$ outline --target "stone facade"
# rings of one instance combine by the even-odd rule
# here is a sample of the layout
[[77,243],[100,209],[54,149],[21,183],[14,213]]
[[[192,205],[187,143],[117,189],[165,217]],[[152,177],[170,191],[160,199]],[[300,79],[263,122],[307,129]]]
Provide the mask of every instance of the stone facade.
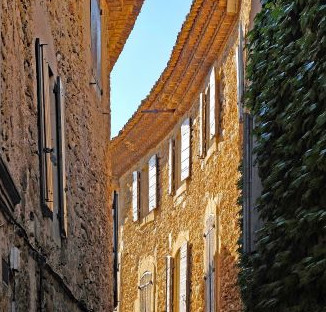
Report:
[[[95,69],[91,46],[91,0],[72,1],[4,0],[0,3],[1,50],[0,69],[1,73],[0,130],[1,157],[12,178],[1,173],[0,179],[5,191],[1,191],[0,228],[0,250],[2,282],[0,286],[0,311],[113,311],[112,262],[112,226],[110,184],[111,179],[110,152],[109,148],[110,130],[109,73],[118,56],[138,14],[142,1],[127,1],[128,9],[122,8],[123,18],[116,11],[113,19],[110,6],[119,7],[124,5],[119,1],[99,0],[101,21],[100,48],[102,59],[97,59],[100,70]],[[63,130],[65,137],[63,144],[65,163],[62,178],[66,180],[64,191],[66,202],[64,216],[60,218],[58,208],[54,202],[52,211],[45,213],[41,197],[42,183],[40,169],[40,155],[46,152],[40,145],[40,111],[37,80],[36,39],[41,43],[45,65],[52,77],[60,77],[62,85],[61,94],[64,109]],[[115,27],[119,27],[115,40],[115,47],[109,44],[109,33],[114,31]],[[12,201],[16,206],[7,204],[10,190],[15,190]],[[51,161],[55,169],[58,163],[52,148]],[[8,180],[16,186],[7,190]],[[126,30],[123,22],[129,16]],[[63,235],[62,226],[67,231]]]
[[[255,1],[245,0],[241,1],[219,1],[216,6],[209,1],[194,1],[191,11],[180,33],[169,65],[135,114],[112,144],[115,181],[115,189],[119,194],[118,214],[119,218],[117,256],[119,260],[118,272],[119,298],[118,312],[141,311],[241,311],[242,306],[237,279],[238,271],[240,228],[240,214],[238,182],[240,177],[239,169],[242,159],[242,121],[240,101],[236,50],[239,46],[239,24],[247,33]],[[170,138],[176,139],[175,150],[182,154],[180,130],[184,121],[189,118],[191,122],[190,149],[190,176],[184,180],[175,182],[175,192],[170,193],[171,169],[180,175],[182,157],[176,152],[173,157],[180,160],[171,162]],[[206,120],[206,131],[202,132],[203,117],[200,112],[200,101],[214,84],[216,85],[215,132],[205,145],[202,137],[211,137],[208,128],[212,126]],[[153,155],[157,155],[157,206],[151,211],[143,206],[152,194],[149,190],[151,181],[143,182],[151,169],[148,164]],[[182,278],[182,260],[177,260],[186,242],[188,247],[185,305],[177,302],[183,289],[176,290],[182,283],[174,277],[179,274]],[[213,251],[214,275],[212,293],[207,295],[208,266],[207,255]],[[141,279],[148,271],[151,275],[151,286],[144,295]],[[142,110],[161,109],[172,109],[172,113],[144,114]],[[135,184],[140,188],[138,203],[140,211],[135,219]],[[207,244],[209,219],[214,224],[209,229],[214,233],[212,246]],[[135,171],[140,171],[140,183],[135,183]],[[200,22],[205,22],[206,32],[198,30]],[[180,52],[178,62],[173,64],[173,58]],[[199,54],[210,41],[204,56]],[[199,56],[206,61],[192,63]],[[169,257],[173,258],[174,264],[168,265]],[[201,156],[201,143],[206,150]],[[212,70],[216,71],[212,83]],[[148,310],[143,307],[149,302]],[[175,93],[169,91],[171,86]]]

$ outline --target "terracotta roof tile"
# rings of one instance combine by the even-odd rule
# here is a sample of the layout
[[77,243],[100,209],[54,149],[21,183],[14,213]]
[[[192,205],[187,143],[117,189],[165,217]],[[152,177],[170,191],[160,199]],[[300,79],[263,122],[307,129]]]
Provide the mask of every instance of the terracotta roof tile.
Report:
[[[117,136],[112,141],[113,173],[118,176],[123,173],[148,152],[148,150],[154,147],[164,138],[177,122],[182,115],[191,107],[210,68],[217,57],[217,53],[221,53],[224,42],[235,20],[235,15],[226,13],[226,1],[194,0],[190,11],[179,33],[169,61],[165,69],[147,97],[143,100],[137,110]],[[141,110],[159,108],[176,108],[176,112],[172,114],[143,114]]]

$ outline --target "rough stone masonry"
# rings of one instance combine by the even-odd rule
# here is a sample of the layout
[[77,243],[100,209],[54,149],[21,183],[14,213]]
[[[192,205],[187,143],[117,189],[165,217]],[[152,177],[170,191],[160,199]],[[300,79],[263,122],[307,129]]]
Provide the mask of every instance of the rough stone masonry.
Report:
[[[118,56],[139,12],[142,0],[125,1],[85,0],[50,1],[36,0],[2,0],[0,5],[1,47],[0,154],[7,176],[1,175],[0,244],[0,275],[2,279],[0,286],[0,311],[109,311],[113,310],[111,202],[109,188],[111,177],[109,145],[110,134],[109,72]],[[41,161],[43,153],[51,154],[46,159],[47,188],[52,190],[53,202],[46,200],[50,210],[45,212],[41,197],[42,187]],[[39,145],[42,134],[46,137],[52,135],[53,142],[61,140],[65,161],[62,176],[56,176],[60,156],[53,147]],[[62,123],[61,131],[66,139],[58,136],[53,139],[58,127],[58,120],[52,123],[53,118],[57,118],[58,98],[53,96],[54,89],[51,81],[57,84],[59,78],[61,82],[60,96]],[[49,107],[55,110],[49,112],[42,129],[43,120],[40,116],[40,103],[45,102],[45,96],[49,97]],[[8,207],[2,198],[11,199],[10,190],[15,190],[19,203],[14,207]],[[43,77],[37,70],[38,66],[36,50],[37,40],[43,56],[41,60]],[[99,42],[95,65],[92,50],[93,35]],[[55,199],[64,196],[66,200],[63,213]],[[60,189],[59,179],[65,180],[66,186]],[[95,33],[91,32],[91,25],[97,26]],[[110,45],[107,38],[112,32],[112,39]],[[63,221],[66,227],[66,233],[62,233]],[[7,181],[16,186],[9,189]],[[40,98],[40,88],[44,93]],[[48,132],[42,133],[43,127]],[[99,71],[95,68],[99,63]]]

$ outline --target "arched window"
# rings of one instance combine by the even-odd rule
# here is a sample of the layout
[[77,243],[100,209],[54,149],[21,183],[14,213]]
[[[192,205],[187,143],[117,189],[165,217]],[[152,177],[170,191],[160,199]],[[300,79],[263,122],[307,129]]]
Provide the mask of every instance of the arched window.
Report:
[[140,281],[139,289],[140,293],[140,312],[151,312],[152,310],[152,292],[153,286],[152,273],[150,272],[145,272],[141,278]]
[[189,250],[188,243],[184,242],[180,248],[177,251],[174,257],[168,256],[166,262],[166,312],[187,312],[189,308],[188,306],[189,288],[188,266],[189,258]]

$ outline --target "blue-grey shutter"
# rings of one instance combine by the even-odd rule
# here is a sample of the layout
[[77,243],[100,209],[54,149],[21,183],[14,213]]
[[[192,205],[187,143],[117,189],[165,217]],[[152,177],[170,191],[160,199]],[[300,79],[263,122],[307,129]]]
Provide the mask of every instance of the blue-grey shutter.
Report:
[[190,155],[191,157],[190,150],[190,141],[191,137],[190,118],[186,118],[188,119],[185,119],[181,126],[181,182],[190,176]]
[[133,174],[132,194],[132,198],[133,216],[133,221],[137,221],[139,217],[139,173],[138,171],[134,171]]
[[149,168],[148,172],[149,186],[149,212],[156,208],[157,206],[157,167],[158,169],[157,162],[157,155],[153,155],[150,159],[148,164]]
[[209,106],[210,104],[209,111],[209,125],[210,135],[210,139],[214,137],[216,133],[215,111],[216,103],[216,91],[215,86],[216,88],[215,75],[215,68],[213,67],[210,74],[210,97]]

